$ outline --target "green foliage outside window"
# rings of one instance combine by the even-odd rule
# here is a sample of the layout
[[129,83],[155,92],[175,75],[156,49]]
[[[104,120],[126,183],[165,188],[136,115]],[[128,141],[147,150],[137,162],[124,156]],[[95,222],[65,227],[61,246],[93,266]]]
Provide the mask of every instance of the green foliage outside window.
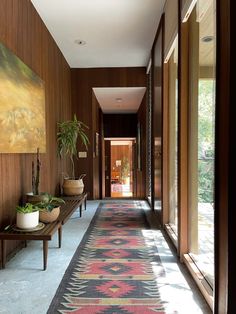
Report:
[[215,92],[214,86],[215,80],[199,80],[199,103],[198,113],[199,117],[198,122],[198,188],[199,202],[209,203],[213,203],[214,179],[214,149],[215,127],[215,102],[214,98]]

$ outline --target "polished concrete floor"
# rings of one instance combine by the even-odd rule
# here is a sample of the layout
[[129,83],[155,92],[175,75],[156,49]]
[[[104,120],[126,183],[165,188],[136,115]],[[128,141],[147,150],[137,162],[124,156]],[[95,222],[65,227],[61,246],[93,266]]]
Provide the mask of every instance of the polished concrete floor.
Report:
[[[46,271],[42,271],[42,245],[41,241],[33,241],[29,242],[27,247],[18,252],[6,265],[6,269],[0,271],[0,314],[46,314],[47,310],[65,271],[92,218],[99,204],[99,201],[88,201],[87,210],[83,212],[83,217],[79,219],[77,213],[71,218],[63,228],[63,234],[62,249],[57,249],[57,234],[49,244],[48,267]],[[165,275],[158,282],[162,300],[166,302],[166,314],[196,314],[200,313],[207,314],[211,312],[183,265],[179,264],[176,257],[172,252],[162,233],[154,222],[153,217],[144,201],[142,204],[146,209],[147,215],[152,223],[152,229],[142,230],[148,242],[155,239],[158,249],[159,254],[165,270]]]

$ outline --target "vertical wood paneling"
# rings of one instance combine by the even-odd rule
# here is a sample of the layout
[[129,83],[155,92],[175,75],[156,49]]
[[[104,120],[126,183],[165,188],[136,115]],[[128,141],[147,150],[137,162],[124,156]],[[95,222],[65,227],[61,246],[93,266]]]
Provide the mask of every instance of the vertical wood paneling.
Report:
[[[100,146],[101,135],[100,130],[100,112],[99,114],[100,107],[96,98],[94,94],[92,96],[92,127],[93,131],[92,138],[93,138],[91,143],[93,147],[93,196],[95,199],[99,199],[100,195],[100,188],[101,190],[100,183],[100,175],[99,171],[100,165],[100,159],[101,155]],[[99,134],[99,138],[98,149],[99,147],[98,155],[96,155],[96,133]]]
[[137,114],[104,114],[104,135],[106,138],[119,137],[117,138],[126,137],[134,137],[134,139],[137,135]]
[[169,65],[170,64],[166,63],[163,66],[163,79],[164,83],[163,90],[163,224],[167,224],[169,221],[169,138],[170,140],[169,131]]
[[[72,69],[72,105],[73,113],[76,113],[79,119],[89,126],[89,137],[91,144],[95,140],[93,139],[96,126],[96,121],[94,121],[96,115],[92,115],[92,87],[146,87],[146,69],[142,67],[140,68],[101,68],[79,69]],[[80,159],[76,164],[76,174],[87,173],[84,181],[85,185],[85,189],[89,192],[89,198],[95,198],[93,183],[97,180],[95,177],[93,155],[93,145],[89,145],[88,159]],[[99,171],[95,173],[99,176]]]
[[235,292],[235,219],[235,183],[234,179],[236,174],[235,167],[235,137],[235,91],[235,87],[233,81],[235,66],[235,51],[230,41],[235,41],[234,31],[230,31],[235,29],[235,4],[230,0],[217,0],[217,39],[216,82],[216,145],[215,168],[215,233],[215,284],[214,295],[215,299],[214,306],[214,313],[230,314],[235,312],[236,305]]
[[188,91],[188,36],[188,23],[180,23],[179,27],[180,31],[179,42],[179,75],[178,98],[179,107],[178,118],[179,122],[178,157],[179,162],[178,167],[178,176],[179,180],[178,195],[178,209],[179,207],[178,216],[178,252],[182,260],[184,254],[188,252],[188,144],[188,107],[189,102]]
[[[61,171],[66,167],[66,163],[59,160],[56,153],[56,122],[71,118],[71,83],[70,68],[61,53],[33,6],[30,0],[0,0],[0,41],[4,44],[45,81],[46,116],[47,152],[41,155],[42,166],[41,181],[40,187],[42,191],[47,191],[51,193],[55,193],[58,186]],[[1,177],[0,190],[0,227],[15,221],[15,207],[19,202],[24,193],[31,191],[31,164],[34,154],[0,154],[0,173]],[[8,253],[14,249],[17,243],[10,241],[8,247]]]
[[141,132],[141,170],[138,170],[136,175],[137,181],[137,194],[136,196],[140,198],[145,198],[147,197],[146,192],[146,170],[147,143],[146,124],[147,120],[146,115],[147,114],[146,107],[146,95],[145,95],[138,112],[138,121],[140,122]]

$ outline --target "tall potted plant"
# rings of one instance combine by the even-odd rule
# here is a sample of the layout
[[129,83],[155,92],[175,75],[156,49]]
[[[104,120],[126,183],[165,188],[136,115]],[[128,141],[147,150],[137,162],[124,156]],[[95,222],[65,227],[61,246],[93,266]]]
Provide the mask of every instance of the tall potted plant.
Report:
[[58,123],[59,131],[57,135],[58,148],[58,152],[61,158],[63,155],[69,157],[71,162],[71,177],[67,178],[64,178],[63,187],[63,193],[66,195],[78,195],[82,193],[84,186],[83,181],[83,177],[75,178],[75,166],[74,159],[77,158],[77,146],[79,139],[84,146],[85,146],[86,150],[88,149],[89,141],[88,137],[86,133],[86,129],[89,129],[87,125],[77,119],[75,113],[72,120],[61,122]]
[[36,203],[41,201],[42,199],[42,193],[39,192],[40,177],[41,167],[41,163],[39,153],[39,148],[37,148],[36,159],[36,164],[34,160],[32,162],[32,192],[27,193],[26,196],[26,202],[35,204]]

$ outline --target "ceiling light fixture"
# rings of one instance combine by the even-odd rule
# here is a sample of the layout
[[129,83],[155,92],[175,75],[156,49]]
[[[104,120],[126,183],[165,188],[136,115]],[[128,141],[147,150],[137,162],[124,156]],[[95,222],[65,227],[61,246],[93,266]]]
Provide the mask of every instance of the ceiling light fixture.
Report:
[[76,40],[75,41],[76,44],[81,46],[86,44],[86,41],[78,39]]
[[212,42],[214,38],[213,36],[206,36],[202,38],[202,42],[207,43]]

